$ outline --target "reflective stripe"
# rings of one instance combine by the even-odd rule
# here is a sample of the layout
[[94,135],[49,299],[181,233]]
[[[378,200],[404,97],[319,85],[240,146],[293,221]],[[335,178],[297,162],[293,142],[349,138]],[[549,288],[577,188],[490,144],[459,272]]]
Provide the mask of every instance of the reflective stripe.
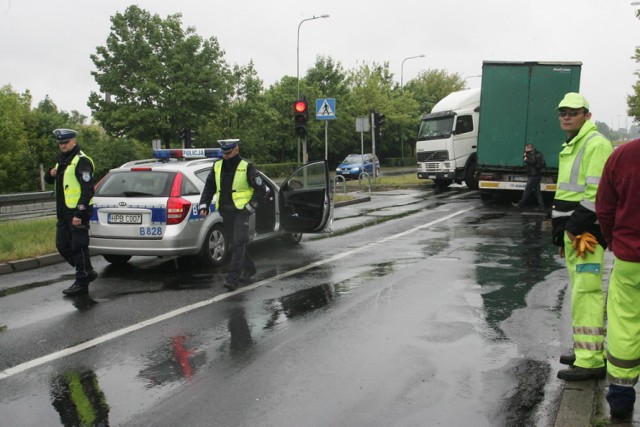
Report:
[[586,190],[586,185],[582,185],[573,183],[564,183],[564,182],[558,184],[558,189],[567,191],[571,191],[577,193],[582,193]]
[[584,264],[577,264],[576,267],[576,273],[588,273],[599,274],[601,271],[601,265],[597,263],[586,263]]
[[[579,151],[574,159],[574,164],[573,162],[570,178],[570,184],[577,185],[581,163],[585,148],[590,140],[597,136],[602,136],[599,132],[594,132],[588,137],[582,145]],[[582,190],[577,190],[574,192],[584,192],[584,185]]]
[[586,208],[595,213],[595,201],[583,200],[580,202],[580,205]]
[[580,349],[594,351],[603,351],[604,349],[604,345],[602,342],[598,343],[586,342],[575,341],[575,348]]
[[573,327],[573,334],[588,335],[598,336],[604,334],[604,328],[598,327],[597,327],[575,326],[577,327]]
[[615,377],[608,373],[607,374],[607,378],[609,383],[615,385],[627,387],[633,387],[638,381],[638,377],[632,378],[631,379],[627,378],[621,378]]
[[614,366],[625,369],[631,369],[635,367],[640,366],[640,359],[631,360],[627,360],[619,359],[613,356],[607,351],[607,361],[613,365]]
[[562,211],[552,210],[552,218],[569,217],[573,214],[574,210],[563,212],[565,211]]
[[596,176],[588,176],[587,178],[586,176],[585,183],[588,185],[599,185],[600,181],[600,177]]

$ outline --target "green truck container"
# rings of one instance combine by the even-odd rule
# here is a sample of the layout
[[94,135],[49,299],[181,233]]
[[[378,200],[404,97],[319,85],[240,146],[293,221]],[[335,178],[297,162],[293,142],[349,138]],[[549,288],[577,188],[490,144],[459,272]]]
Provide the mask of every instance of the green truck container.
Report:
[[554,192],[556,188],[558,164],[558,157],[562,144],[566,139],[566,135],[560,128],[556,109],[559,102],[567,92],[579,92],[581,62],[507,62],[483,61],[478,138],[476,175],[479,189],[484,195],[497,191],[523,191],[527,180],[523,159],[524,146],[530,142],[544,155],[547,166],[543,172],[541,191]]

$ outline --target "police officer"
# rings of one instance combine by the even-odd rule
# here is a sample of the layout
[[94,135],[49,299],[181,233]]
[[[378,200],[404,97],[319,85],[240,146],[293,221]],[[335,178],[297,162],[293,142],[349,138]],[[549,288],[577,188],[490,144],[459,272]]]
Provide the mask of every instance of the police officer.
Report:
[[45,181],[55,185],[56,209],[57,220],[56,231],[56,247],[63,258],[76,269],[74,283],[68,288],[62,291],[65,295],[76,295],[87,294],[89,284],[99,276],[92,267],[88,249],[89,243],[89,220],[92,214],[93,206],[94,185],[93,181],[94,163],[81,149],[76,140],[77,131],[69,129],[57,129],[52,132],[59,146],[60,152],[56,165],[45,174]]
[[572,92],[566,94],[557,107],[561,129],[566,132],[567,138],[559,155],[558,181],[552,209],[553,231],[553,243],[559,247],[560,256],[565,258],[571,285],[571,313],[573,329],[574,352],[561,355],[560,362],[571,366],[558,372],[557,377],[568,381],[577,381],[593,379],[604,379],[606,373],[604,347],[604,295],[602,283],[602,273],[606,244],[597,221],[595,206],[596,196],[604,165],[613,150],[610,141],[597,131],[596,125],[590,121],[591,114],[587,100],[579,93]]
[[231,259],[228,274],[224,283],[224,287],[233,292],[239,285],[241,280],[246,281],[256,274],[256,267],[246,248],[249,238],[249,219],[268,190],[255,166],[239,155],[239,139],[218,140],[223,152],[223,159],[215,162],[207,178],[199,204],[199,215],[206,216],[209,212],[209,207],[214,194],[216,195],[215,210],[219,211],[222,217],[225,231],[225,237],[231,242]]

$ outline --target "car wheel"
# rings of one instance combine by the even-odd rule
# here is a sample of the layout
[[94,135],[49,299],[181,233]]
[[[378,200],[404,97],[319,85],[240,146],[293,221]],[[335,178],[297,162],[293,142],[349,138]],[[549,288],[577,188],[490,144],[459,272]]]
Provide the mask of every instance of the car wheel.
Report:
[[112,264],[117,265],[121,265],[125,264],[131,259],[131,255],[108,255],[106,254],[102,256],[106,261]]
[[288,244],[294,245],[299,243],[301,241],[302,237],[302,233],[287,233],[282,237],[282,241]]
[[225,260],[227,258],[229,246],[222,225],[216,223],[207,233],[206,237],[202,245],[199,255],[199,262],[206,266],[220,266]]

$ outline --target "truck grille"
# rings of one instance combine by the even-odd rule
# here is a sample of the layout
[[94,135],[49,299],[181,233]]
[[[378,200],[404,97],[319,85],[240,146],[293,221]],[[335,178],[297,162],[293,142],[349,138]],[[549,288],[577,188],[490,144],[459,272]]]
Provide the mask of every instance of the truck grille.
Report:
[[445,161],[449,160],[448,152],[445,150],[441,151],[423,152],[417,152],[417,162],[438,162]]

